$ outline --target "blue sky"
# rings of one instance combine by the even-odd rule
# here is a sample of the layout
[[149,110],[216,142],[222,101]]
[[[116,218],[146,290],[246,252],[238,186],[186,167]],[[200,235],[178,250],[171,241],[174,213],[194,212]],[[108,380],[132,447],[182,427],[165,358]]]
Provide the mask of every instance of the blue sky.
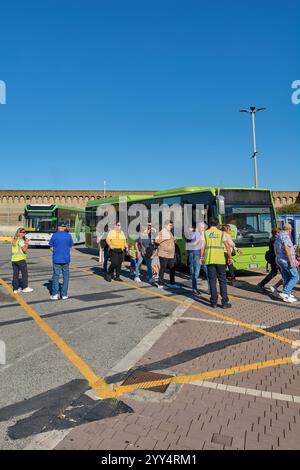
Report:
[[198,0],[72,0],[12,1],[1,4],[0,53],[0,79],[7,83],[7,105],[0,105],[0,189],[102,189],[104,179],[109,189],[160,189],[190,185],[253,186],[253,166],[250,116],[237,111],[250,105],[266,106],[267,110],[256,115],[259,179],[260,186],[275,189],[299,189],[300,106],[291,103],[291,82],[300,78],[299,61],[299,0],[208,1]]

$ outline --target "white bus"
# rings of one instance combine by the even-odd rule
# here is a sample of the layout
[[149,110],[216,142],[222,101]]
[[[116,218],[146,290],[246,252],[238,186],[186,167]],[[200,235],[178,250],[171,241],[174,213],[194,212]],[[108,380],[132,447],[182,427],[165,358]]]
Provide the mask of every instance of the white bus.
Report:
[[27,232],[26,236],[29,241],[29,246],[49,246],[49,241],[52,235],[57,229],[58,222],[63,221],[72,236],[75,245],[76,244],[85,243],[84,223],[85,215],[85,210],[80,208],[57,204],[50,205],[48,204],[30,204],[25,206],[25,210],[24,214],[25,220],[25,228]]

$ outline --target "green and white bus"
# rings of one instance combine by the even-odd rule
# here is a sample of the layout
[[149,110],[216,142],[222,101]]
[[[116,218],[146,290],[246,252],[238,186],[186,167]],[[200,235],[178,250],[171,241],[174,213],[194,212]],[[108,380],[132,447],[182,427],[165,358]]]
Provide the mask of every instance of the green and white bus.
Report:
[[63,221],[71,235],[75,244],[84,243],[85,241],[84,225],[85,217],[85,210],[82,208],[77,208],[69,206],[57,204],[30,204],[25,206],[24,214],[25,222],[25,228],[27,232],[26,238],[28,238],[30,246],[49,246],[49,241],[52,235],[57,229],[58,222]]
[[[271,191],[267,189],[237,188],[209,187],[185,187],[156,192],[151,196],[128,196],[128,207],[134,203],[144,204],[148,210],[148,221],[153,223],[150,216],[151,208],[156,205],[162,205],[188,207],[192,208],[192,218],[191,225],[195,226],[200,214],[200,221],[207,221],[212,217],[217,217],[220,223],[230,224],[231,230],[231,235],[240,251],[234,257],[234,265],[236,269],[242,269],[246,270],[264,268],[266,264],[265,253],[267,251],[272,228],[276,226],[276,214],[273,204]],[[86,240],[87,246],[96,248],[96,226],[99,219],[97,215],[97,207],[110,204],[119,207],[119,198],[105,199],[101,199],[88,202],[86,209],[86,222],[88,233]],[[176,252],[177,264],[187,265],[186,240],[183,233],[181,237],[176,235]]]
[[[97,234],[97,225],[100,219],[97,213],[97,209],[101,206],[105,207],[114,206],[118,213],[119,209],[120,197],[115,195],[114,197],[104,198],[92,200],[88,201],[85,210],[85,242],[87,247],[92,248],[98,249],[98,245],[97,240],[99,234]],[[126,195],[127,204],[130,205],[137,202],[143,201],[152,196],[146,195]]]

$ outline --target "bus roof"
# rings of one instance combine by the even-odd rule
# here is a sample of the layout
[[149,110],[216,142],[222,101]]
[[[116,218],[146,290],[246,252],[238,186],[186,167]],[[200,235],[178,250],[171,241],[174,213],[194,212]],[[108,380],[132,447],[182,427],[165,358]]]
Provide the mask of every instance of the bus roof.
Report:
[[61,204],[29,204],[25,206],[25,210],[29,212],[35,212],[33,211],[41,212],[45,211],[46,212],[52,212],[57,209],[62,209],[80,212],[84,212],[85,209]]
[[159,191],[153,194],[153,197],[170,196],[180,195],[188,193],[199,192],[209,191],[213,193],[213,194],[217,194],[222,190],[243,190],[247,191],[251,190],[260,191],[269,191],[268,189],[258,188],[251,188],[225,187],[203,186],[189,186],[187,187],[182,187],[173,189],[169,189],[161,191]]
[[142,195],[135,195],[117,196],[106,198],[102,198],[93,200],[89,200],[86,205],[86,208],[107,204],[112,204],[119,203],[120,199],[120,198],[125,197],[127,198],[127,201],[137,201],[151,198],[154,197],[150,194],[144,195],[140,194]]
[[[256,191],[270,191],[269,189],[259,188],[253,188],[225,187],[203,186],[186,186],[188,187],[183,187],[159,191],[152,194],[140,195],[130,195],[122,196],[127,198],[128,201],[136,201],[147,200],[156,198],[160,197],[177,196],[192,193],[202,192],[209,191],[216,196],[221,190],[243,190],[247,191],[251,190]],[[86,208],[93,207],[106,204],[112,204],[119,203],[119,196],[115,196],[108,198],[102,198],[93,200],[89,200],[86,205]]]

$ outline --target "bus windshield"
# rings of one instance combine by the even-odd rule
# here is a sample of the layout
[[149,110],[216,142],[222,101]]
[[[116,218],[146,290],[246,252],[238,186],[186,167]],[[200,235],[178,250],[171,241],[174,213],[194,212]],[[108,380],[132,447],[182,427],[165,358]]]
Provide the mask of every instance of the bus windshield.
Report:
[[41,219],[38,223],[36,229],[37,232],[44,233],[53,233],[56,231],[57,223],[58,222],[51,220],[53,219]]
[[237,246],[255,245],[259,246],[267,245],[271,236],[272,227],[275,226],[275,222],[273,212],[273,208],[269,206],[246,206],[230,204],[225,206],[225,213],[224,222],[230,225],[231,229],[231,234]]
[[28,214],[26,218],[26,226],[31,229],[34,229],[35,232],[44,233],[52,233],[56,231],[56,229],[57,223],[50,218],[43,216],[35,216],[37,215],[32,216]]

